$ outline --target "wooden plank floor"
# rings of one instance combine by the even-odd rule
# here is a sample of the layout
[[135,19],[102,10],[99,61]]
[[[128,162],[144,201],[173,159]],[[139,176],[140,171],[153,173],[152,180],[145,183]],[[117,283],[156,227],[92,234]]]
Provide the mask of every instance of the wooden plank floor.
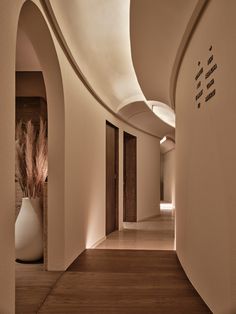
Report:
[[15,268],[16,266],[16,314],[28,314],[37,313],[38,309],[39,309],[50,292],[53,286],[60,276],[61,276],[62,272],[45,272],[43,264],[26,264],[16,263]]
[[178,261],[175,251],[117,250],[98,250],[87,250],[81,254],[63,275],[58,280],[55,284],[38,312],[42,314],[50,313],[63,314],[72,314],[76,313],[85,314],[104,314],[108,313],[133,314],[150,314],[154,313],[167,314],[198,314],[211,313],[200,297],[189,282]]

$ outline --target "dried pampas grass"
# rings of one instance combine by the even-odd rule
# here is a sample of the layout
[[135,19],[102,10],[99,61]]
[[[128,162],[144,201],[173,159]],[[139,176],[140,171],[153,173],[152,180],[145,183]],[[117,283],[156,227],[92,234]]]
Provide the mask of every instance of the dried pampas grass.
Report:
[[22,122],[18,123],[16,129],[16,178],[18,181],[22,190],[24,197],[34,198],[36,197],[40,197],[42,193],[43,185],[47,177],[48,171],[48,164],[47,157],[48,153],[47,144],[46,127],[46,123],[40,118],[40,124],[39,131],[36,130],[31,121],[28,121],[24,128]]

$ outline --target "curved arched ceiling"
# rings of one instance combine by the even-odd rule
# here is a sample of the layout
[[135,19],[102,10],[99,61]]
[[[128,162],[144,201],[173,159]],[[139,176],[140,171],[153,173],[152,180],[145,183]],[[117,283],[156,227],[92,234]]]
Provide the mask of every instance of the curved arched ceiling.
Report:
[[16,52],[17,50],[16,57],[16,71],[41,71],[41,66],[38,59],[33,46],[30,40],[27,35],[21,27],[21,23],[19,23],[19,25],[17,35],[17,39]]
[[[149,101],[159,101],[169,104],[169,85],[171,70],[180,41],[197,0],[164,0],[132,0],[130,5],[130,0],[43,0],[53,17],[52,20],[55,24],[59,34],[74,62],[90,88],[106,106],[135,126],[161,138],[165,134],[173,132],[173,128],[154,115],[149,106]],[[126,116],[125,106],[135,113],[132,117]],[[137,114],[136,106],[139,102],[145,110]],[[132,56],[131,53],[131,42],[132,44]]]
[[198,0],[131,0],[130,17],[131,47],[134,66],[138,80],[144,94],[147,99],[164,103],[171,107],[170,82],[172,71],[179,46],[189,21],[197,4]]
[[92,87],[105,103],[115,111],[120,107],[128,103],[139,100],[146,100],[140,88],[132,63],[130,44],[129,25],[129,0],[111,0],[107,1],[95,0],[72,0],[68,1],[62,0],[50,0],[51,5],[63,35],[80,69]]

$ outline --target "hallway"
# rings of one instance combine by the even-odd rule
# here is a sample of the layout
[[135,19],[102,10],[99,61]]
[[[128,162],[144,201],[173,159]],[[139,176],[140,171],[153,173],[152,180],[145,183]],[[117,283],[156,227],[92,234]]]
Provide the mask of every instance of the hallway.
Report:
[[97,246],[96,249],[125,249],[148,250],[174,250],[174,224],[175,226],[174,212],[171,210],[162,210],[160,215],[149,218],[139,222],[124,222],[124,228],[120,231],[116,231],[107,236],[107,239]]
[[95,249],[86,250],[79,256],[65,272],[44,272],[42,264],[16,264],[16,313],[21,314],[46,313],[69,314],[78,313],[95,314],[108,313],[132,313],[189,314],[211,313],[193,287],[186,276],[178,260],[174,247],[174,213],[165,209],[160,216],[156,216],[137,223],[124,223],[124,230],[113,232]]

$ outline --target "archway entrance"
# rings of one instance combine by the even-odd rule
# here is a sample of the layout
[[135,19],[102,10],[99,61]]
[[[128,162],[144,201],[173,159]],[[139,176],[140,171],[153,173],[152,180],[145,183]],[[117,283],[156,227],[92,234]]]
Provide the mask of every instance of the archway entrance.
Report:
[[[38,289],[39,300],[33,305],[31,299],[29,303],[31,311],[37,310],[38,303],[43,298],[40,280],[42,278],[42,284],[45,284],[45,277],[44,270],[65,270],[64,255],[65,248],[63,244],[65,239],[64,222],[64,165],[65,161],[64,156],[65,152],[64,147],[64,100],[61,74],[58,59],[49,28],[42,14],[37,6],[32,1],[26,1],[21,10],[19,18],[17,33],[16,58],[16,119],[27,120],[39,121],[39,116],[43,117],[48,123],[48,178],[46,198],[44,197],[44,228],[44,269],[41,263],[42,276],[34,279],[35,284],[31,286],[31,291]],[[16,280],[21,279],[24,274],[30,277],[34,277],[34,269],[32,269],[32,265],[20,264],[19,272],[16,272]],[[16,298],[20,299],[23,292],[19,289],[16,293]],[[52,276],[51,280],[56,280],[59,272]],[[27,269],[26,273],[21,272]]]
[[[19,19],[18,28],[24,35],[31,47],[23,46],[28,50],[31,57],[27,57],[28,66],[32,68],[32,63],[37,60],[43,75],[47,97],[48,125],[48,152],[49,174],[50,179],[48,182],[48,206],[49,210],[47,216],[48,224],[48,263],[47,268],[54,270],[64,268],[64,247],[57,243],[64,243],[64,100],[62,82],[59,64],[51,35],[47,25],[40,11],[35,4],[30,1],[26,1],[22,8]],[[19,50],[17,49],[16,56]]]

